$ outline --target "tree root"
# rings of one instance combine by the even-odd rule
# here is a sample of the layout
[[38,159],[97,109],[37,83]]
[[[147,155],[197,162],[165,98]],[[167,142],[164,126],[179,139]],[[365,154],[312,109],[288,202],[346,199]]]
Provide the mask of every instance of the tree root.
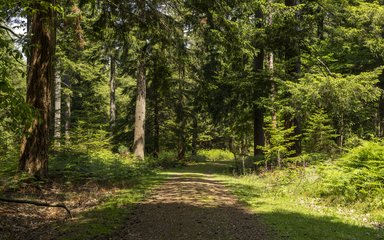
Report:
[[12,203],[29,204],[31,204],[37,206],[51,207],[64,208],[70,217],[71,219],[72,217],[72,215],[69,209],[63,204],[51,204],[43,202],[28,200],[10,199],[0,197],[0,201]]

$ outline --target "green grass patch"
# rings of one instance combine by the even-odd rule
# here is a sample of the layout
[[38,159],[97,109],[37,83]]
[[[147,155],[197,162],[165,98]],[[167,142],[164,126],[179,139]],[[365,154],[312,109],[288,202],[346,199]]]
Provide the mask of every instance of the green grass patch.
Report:
[[384,239],[383,219],[384,211],[379,208],[371,209],[363,207],[356,202],[352,206],[333,201],[329,198],[316,197],[316,193],[311,193],[318,185],[321,177],[315,168],[299,168],[279,170],[259,176],[254,174],[238,177],[231,174],[233,161],[219,162],[221,161],[190,164],[188,167],[169,170],[166,174],[172,175],[176,173],[192,177],[205,177],[209,175],[229,187],[234,194],[276,234],[276,240],[286,239],[295,240],[324,240],[379,240]]
[[194,162],[216,161],[229,161],[234,159],[234,154],[231,152],[227,150],[217,149],[210,149],[208,150],[200,150],[198,151],[196,156],[187,156],[187,160],[188,159]]
[[[278,176],[272,183],[272,177],[259,177],[254,175],[239,177],[235,177],[218,175],[217,178],[228,186],[239,199],[248,206],[253,212],[261,217],[267,225],[271,226],[277,233],[277,239],[282,239],[305,240],[309,239],[346,240],[378,240],[384,238],[384,230],[372,225],[380,222],[377,215],[373,216],[373,212],[368,213],[349,207],[326,204],[317,198],[306,197],[299,194],[292,194],[298,186],[292,183],[282,182],[277,182]],[[379,222],[372,222],[375,220]]]
[[161,183],[166,179],[166,175],[159,174],[152,176],[146,176],[138,178],[131,182],[131,187],[119,190],[116,194],[105,200],[102,204],[91,210],[85,212],[76,217],[77,218],[62,225],[62,224],[55,227],[59,232],[60,237],[58,239],[64,240],[91,239],[98,237],[107,236],[121,228],[123,229],[125,220],[132,210],[132,207],[136,204],[141,202],[154,187]]

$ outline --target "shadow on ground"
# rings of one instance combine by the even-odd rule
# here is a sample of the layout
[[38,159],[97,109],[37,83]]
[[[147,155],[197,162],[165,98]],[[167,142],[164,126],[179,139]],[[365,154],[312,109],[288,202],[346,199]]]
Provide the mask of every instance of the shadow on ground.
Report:
[[[328,217],[315,217],[294,212],[278,211],[267,213],[251,213],[234,201],[234,196],[224,188],[221,183],[211,178],[211,174],[230,174],[228,163],[218,162],[209,163],[197,164],[185,168],[175,169],[165,172],[157,177],[144,179],[143,182],[132,185],[115,195],[108,201],[76,216],[74,220],[56,222],[51,225],[38,225],[26,230],[23,235],[15,236],[10,233],[2,234],[4,226],[0,225],[0,239],[93,239],[164,240],[193,240],[197,239],[204,240],[260,239],[277,240],[285,239],[332,240],[384,240],[383,230],[351,225],[339,222],[336,218]],[[142,198],[151,186],[155,185],[164,180],[164,175],[170,179],[143,202]],[[27,221],[36,222],[40,219],[29,216],[22,216]],[[286,229],[275,229],[275,225],[282,226]],[[268,227],[265,222],[271,223]],[[284,234],[289,231],[291,235]]]
[[[51,203],[64,203],[76,218],[75,220],[69,220],[66,211],[61,208],[38,207],[33,205],[8,203],[0,202],[0,240],[7,239],[11,240],[18,239],[56,239],[56,235],[65,225],[71,225],[78,220],[86,222],[94,216],[94,210],[101,207],[109,208],[109,214],[100,219],[106,220],[105,226],[110,227],[111,219],[119,217],[120,206],[141,200],[145,192],[153,185],[157,184],[164,176],[154,174],[150,168],[144,164],[137,164],[117,158],[110,154],[105,156],[85,153],[79,151],[59,152],[50,158],[49,167],[49,179],[44,181],[37,181],[30,177],[26,178],[22,175],[15,177],[11,169],[17,166],[10,164],[7,171],[0,172],[0,196],[12,199],[25,199]],[[100,224],[92,221],[88,226],[95,226],[95,232],[99,226],[103,227],[105,221]]]
[[[124,225],[117,229],[112,234],[106,235],[101,234],[97,237],[87,238],[82,239],[116,239],[139,240],[167,240],[171,239],[186,240],[193,240],[197,239],[206,240],[223,239],[227,240],[238,239],[250,240],[251,239],[297,239],[320,240],[328,239],[349,240],[360,240],[364,239],[375,240],[382,240],[383,236],[381,232],[368,228],[355,226],[336,222],[332,218],[322,217],[321,218],[308,216],[296,213],[284,212],[277,212],[265,214],[252,214],[241,211],[237,208],[222,206],[224,207],[209,207],[209,208],[178,203],[167,203],[165,204],[142,204],[134,206],[133,210],[126,218]],[[273,232],[273,226],[265,226],[261,221],[266,218],[272,218],[278,221],[284,221],[286,224],[286,228],[293,228],[297,231],[295,235],[278,234]],[[89,219],[85,225],[91,225],[96,218],[102,218],[104,214],[109,214],[104,211],[98,211],[93,213],[93,219]],[[313,227],[303,229],[300,225],[291,225],[301,221]],[[77,239],[71,237],[71,233],[67,233],[61,237],[64,239]],[[110,226],[105,225],[106,229]]]

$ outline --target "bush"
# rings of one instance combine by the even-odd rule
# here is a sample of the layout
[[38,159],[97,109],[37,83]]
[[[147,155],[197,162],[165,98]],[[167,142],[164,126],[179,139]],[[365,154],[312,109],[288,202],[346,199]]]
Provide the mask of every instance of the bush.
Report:
[[233,153],[227,150],[217,149],[211,149],[209,150],[199,150],[197,154],[197,156],[193,157],[194,160],[201,161],[229,161],[234,159],[234,157]]
[[320,173],[322,176],[322,181],[317,192],[320,196],[333,198],[338,201],[346,204],[356,202],[364,202],[371,207],[384,207],[384,146],[382,142],[372,142],[364,141],[362,145],[352,149],[342,157],[334,164],[324,167]]
[[177,158],[177,154],[175,152],[169,151],[161,151],[158,156],[157,158],[150,156],[148,156],[145,158],[149,165],[154,168],[170,168],[184,165],[185,164],[183,161],[179,161]]
[[73,183],[74,182],[80,182],[85,179],[100,182],[116,182],[147,174],[149,173],[151,169],[145,161],[137,161],[131,156],[126,156],[114,153],[107,149],[94,149],[85,151],[79,150],[71,150],[67,149],[64,151],[56,152],[50,159],[50,176],[62,178],[66,181]]

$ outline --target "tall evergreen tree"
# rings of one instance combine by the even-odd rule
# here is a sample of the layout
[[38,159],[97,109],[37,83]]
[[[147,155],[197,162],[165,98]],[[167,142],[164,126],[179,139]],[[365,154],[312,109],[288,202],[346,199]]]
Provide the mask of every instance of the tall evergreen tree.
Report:
[[42,1],[33,1],[30,6],[33,10],[30,17],[31,25],[31,37],[29,59],[29,64],[27,75],[27,103],[36,109],[35,115],[31,125],[26,127],[26,132],[21,145],[21,154],[19,162],[19,169],[37,177],[42,178],[47,177],[48,173],[48,158],[49,136],[49,121],[51,105],[51,92],[54,75],[53,70],[53,60],[55,47],[55,43],[53,11],[52,7],[54,3],[52,0],[46,0]]

